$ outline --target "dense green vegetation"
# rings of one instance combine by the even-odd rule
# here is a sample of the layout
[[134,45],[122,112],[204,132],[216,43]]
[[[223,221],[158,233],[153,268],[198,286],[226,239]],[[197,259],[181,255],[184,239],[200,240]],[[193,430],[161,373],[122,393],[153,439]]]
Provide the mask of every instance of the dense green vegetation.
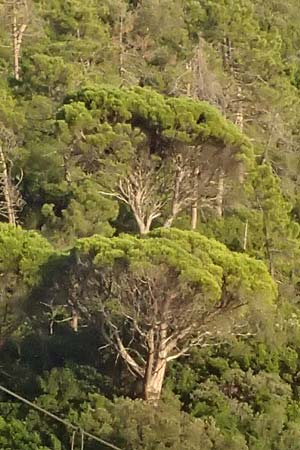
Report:
[[300,14],[297,0],[45,0],[0,0],[0,383],[41,408],[78,427],[77,431],[0,390],[0,447],[4,450],[94,450],[108,447],[81,432],[90,433],[124,450],[299,450],[300,446],[300,314],[299,310],[300,256],[300,95]]

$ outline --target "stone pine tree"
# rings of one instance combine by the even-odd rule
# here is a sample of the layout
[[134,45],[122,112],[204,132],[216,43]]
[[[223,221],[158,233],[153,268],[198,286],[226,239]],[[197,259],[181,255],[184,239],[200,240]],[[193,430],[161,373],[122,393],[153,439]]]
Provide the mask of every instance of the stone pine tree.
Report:
[[124,361],[132,374],[143,381],[143,398],[155,404],[159,401],[168,363],[185,354],[194,346],[202,346],[226,333],[233,333],[242,321],[248,307],[261,310],[270,307],[276,293],[276,288],[264,264],[243,254],[232,253],[223,245],[194,232],[187,232],[176,230],[159,229],[147,238],[138,238],[127,235],[113,238],[105,238],[100,236],[79,240],[70,256],[62,257],[63,270],[59,269],[54,275],[52,287],[48,279],[46,296],[59,302],[67,300],[70,309],[79,311],[83,322],[95,321],[101,329],[106,341]]
[[[251,162],[253,158],[253,150],[250,141],[231,123],[224,118],[217,109],[205,102],[184,98],[168,98],[146,88],[121,89],[92,85],[66,98],[65,103],[58,113],[59,139],[70,149],[64,152],[72,165],[76,160],[76,171],[80,167],[103,186],[98,193],[109,198],[115,198],[129,206],[141,234],[148,233],[155,219],[159,218],[166,227],[170,227],[181,213],[189,209],[196,203],[200,206],[216,201],[216,181],[220,170],[235,177],[240,158]],[[104,180],[103,173],[109,174]]]

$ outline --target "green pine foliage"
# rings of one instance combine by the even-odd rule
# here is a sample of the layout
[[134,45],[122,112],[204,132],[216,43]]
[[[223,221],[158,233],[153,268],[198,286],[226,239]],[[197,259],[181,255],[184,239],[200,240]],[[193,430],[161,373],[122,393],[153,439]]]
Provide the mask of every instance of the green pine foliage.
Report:
[[[300,400],[299,379],[300,327],[299,298],[300,218],[299,139],[300,96],[299,43],[300,41],[298,0],[90,0],[2,0],[0,4],[0,383],[77,426],[77,434],[22,402],[0,392],[0,448],[4,450],[64,450],[82,447],[80,428],[127,450],[299,450]],[[146,389],[150,382],[163,385],[154,403]],[[107,448],[85,436],[83,449]]]

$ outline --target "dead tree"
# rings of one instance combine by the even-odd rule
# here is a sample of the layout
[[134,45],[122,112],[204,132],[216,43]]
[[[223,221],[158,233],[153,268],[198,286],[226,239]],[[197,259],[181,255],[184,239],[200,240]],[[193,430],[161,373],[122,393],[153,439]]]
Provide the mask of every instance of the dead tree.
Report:
[[18,188],[22,178],[21,176],[18,183],[14,183],[11,171],[13,163],[12,162],[12,154],[15,148],[14,136],[6,129],[3,126],[0,130],[0,217],[8,221],[11,225],[16,226],[18,218],[18,213],[21,209],[22,205],[21,197]]
[[144,160],[140,160],[134,166],[131,171],[124,176],[120,177],[117,190],[114,192],[108,192],[100,191],[101,194],[114,197],[129,206],[133,214],[135,220],[138,227],[139,233],[143,235],[148,233],[154,220],[161,216],[162,212],[168,201],[170,188],[168,184],[168,176],[165,170],[165,165],[158,163]]
[[30,21],[29,0],[6,0],[3,6],[4,6],[3,13],[9,18],[11,26],[11,33],[13,64],[14,76],[16,80],[20,80],[20,63],[21,51],[24,38],[27,29]]

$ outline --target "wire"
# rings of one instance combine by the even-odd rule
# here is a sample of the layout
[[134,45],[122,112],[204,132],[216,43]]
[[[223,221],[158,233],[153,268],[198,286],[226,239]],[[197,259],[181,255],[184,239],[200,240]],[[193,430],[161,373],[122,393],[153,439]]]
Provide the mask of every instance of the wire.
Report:
[[75,431],[80,431],[81,435],[82,445],[84,440],[84,435],[114,450],[122,450],[121,448],[114,445],[94,435],[75,425],[63,419],[43,408],[35,404],[23,397],[17,394],[1,385],[0,386],[0,390],[9,395],[17,399],[40,412],[63,424],[67,427]]

